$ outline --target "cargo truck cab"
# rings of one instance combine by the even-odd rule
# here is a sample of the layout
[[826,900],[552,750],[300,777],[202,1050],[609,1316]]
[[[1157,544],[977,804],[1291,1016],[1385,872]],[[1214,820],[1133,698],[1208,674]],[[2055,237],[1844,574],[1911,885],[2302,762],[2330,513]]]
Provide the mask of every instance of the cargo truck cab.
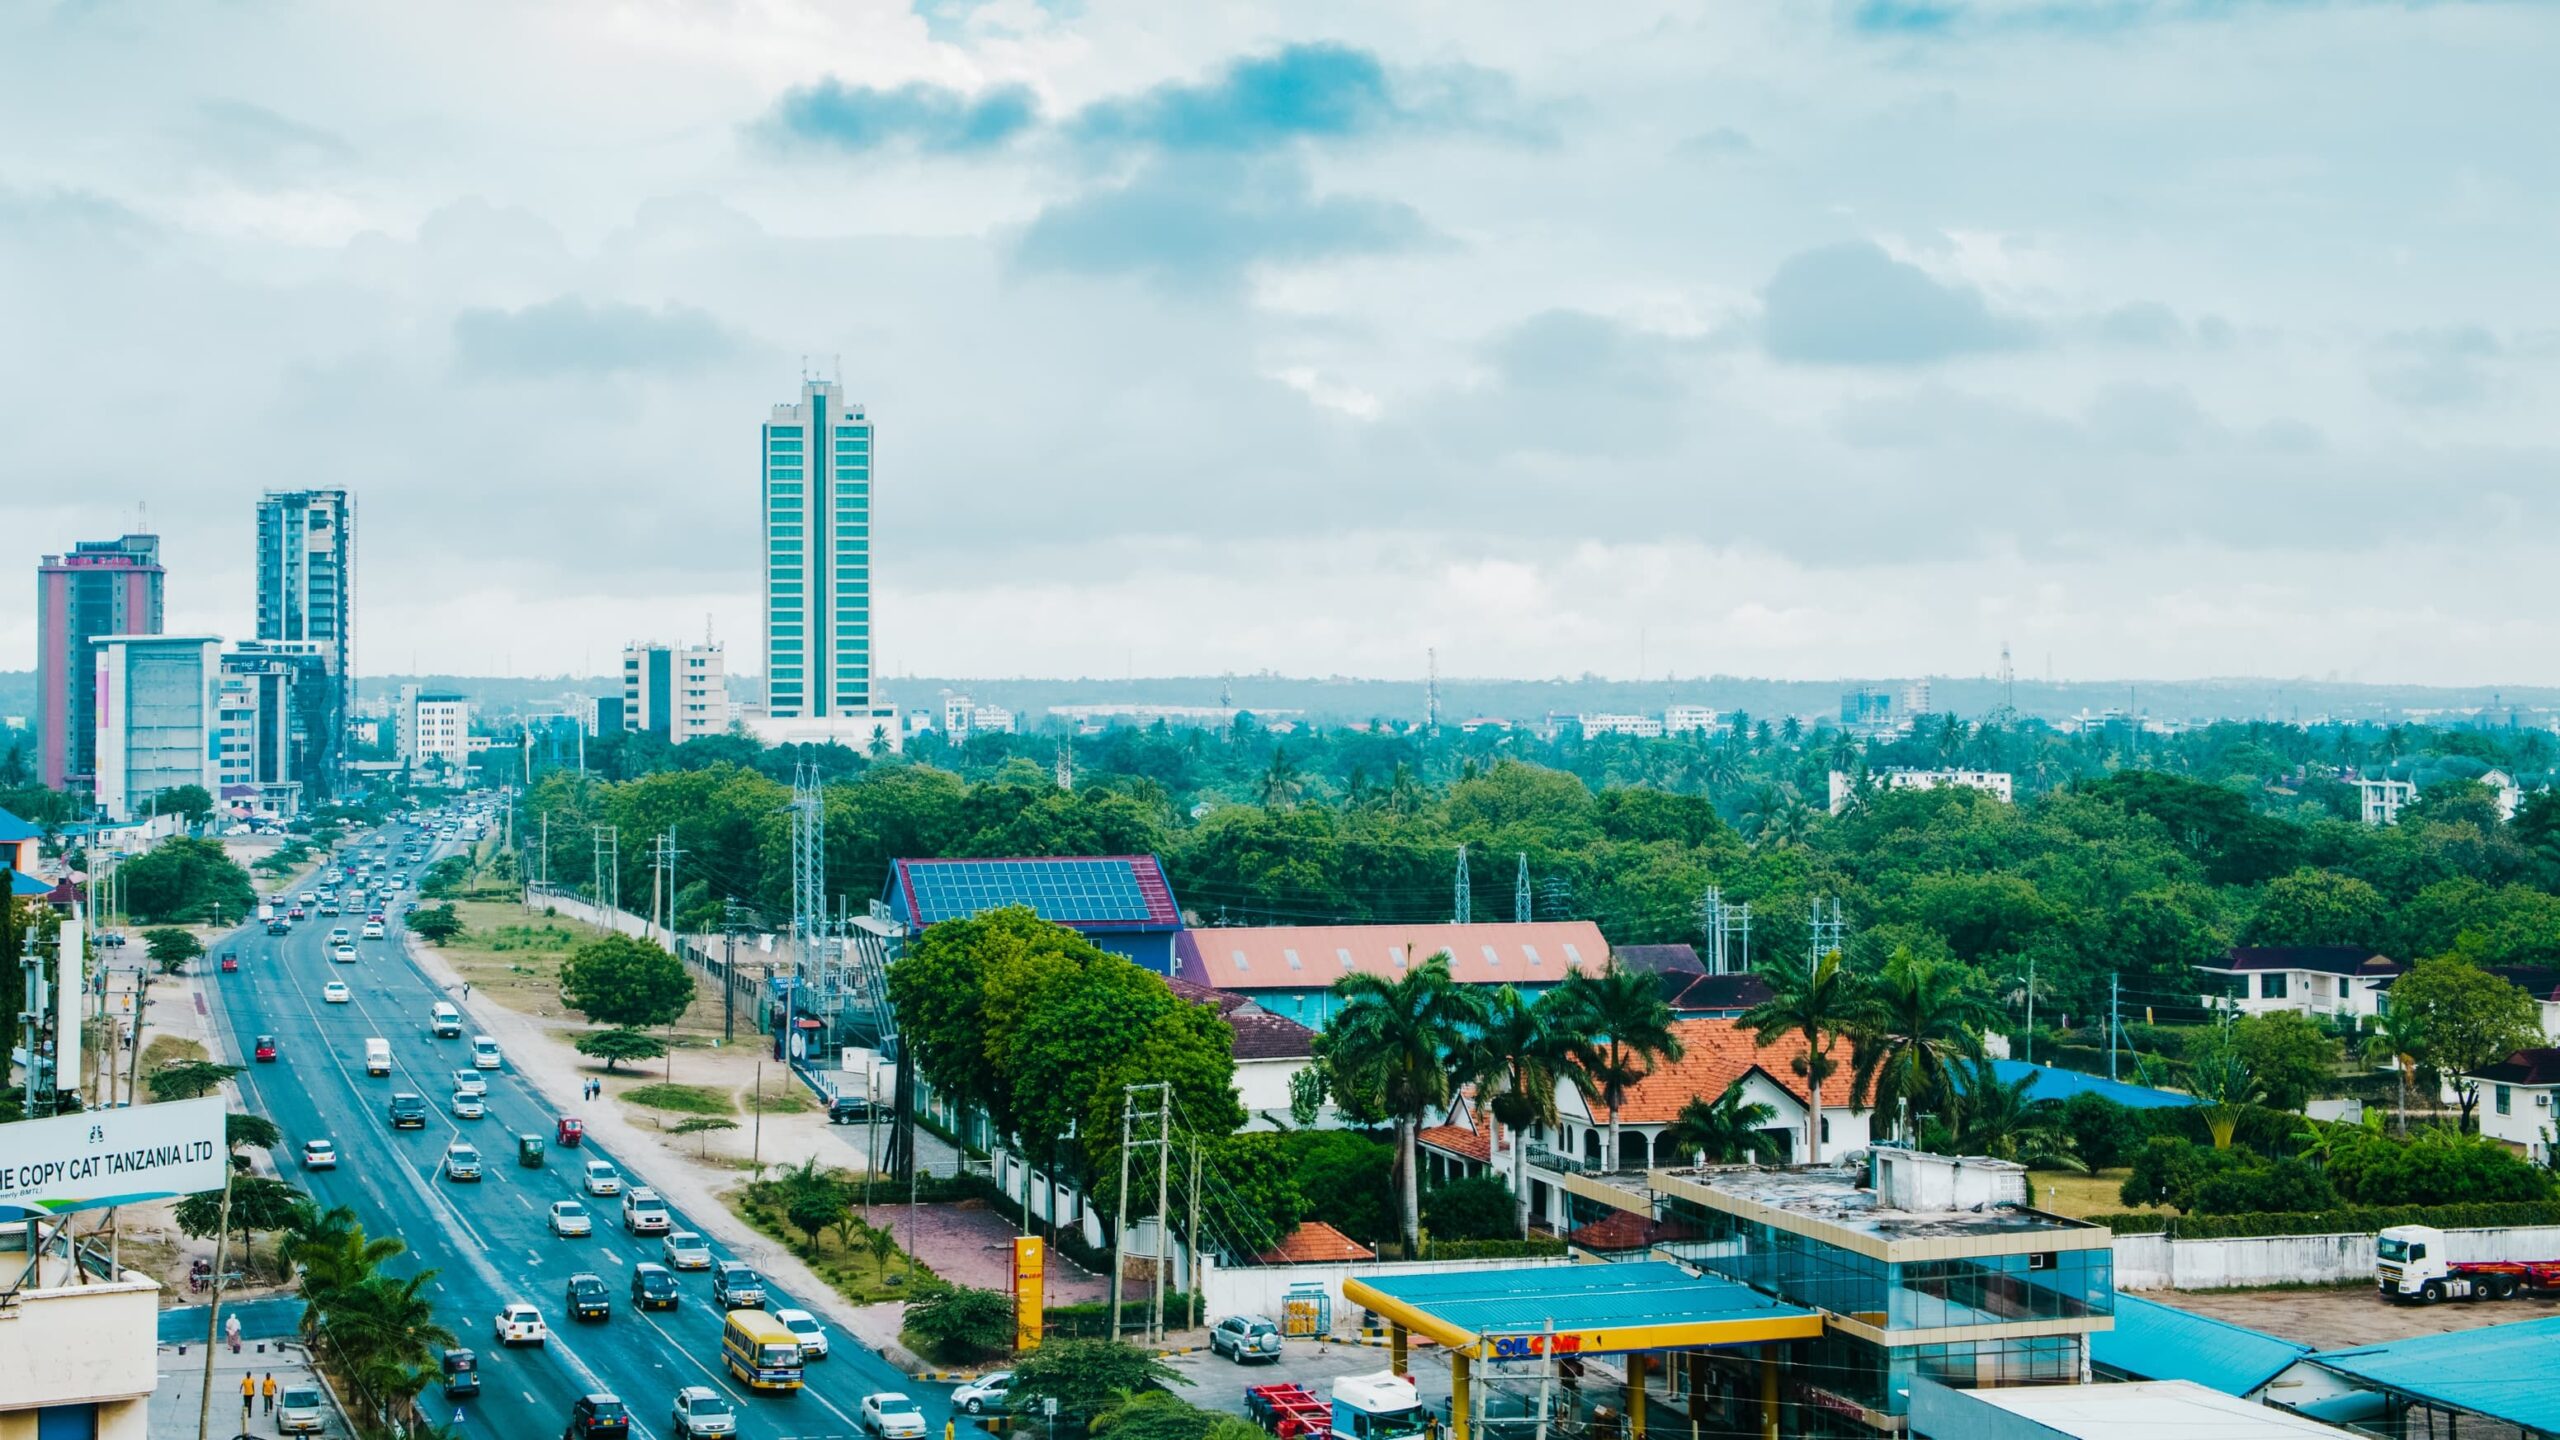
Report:
[[2433,1227],[2410,1225],[2385,1228],[2377,1238],[2376,1281],[2383,1298],[2429,1305],[2448,1300],[2505,1300],[2521,1293],[2549,1293],[2560,1290],[2560,1260],[2450,1262],[2445,1232]]

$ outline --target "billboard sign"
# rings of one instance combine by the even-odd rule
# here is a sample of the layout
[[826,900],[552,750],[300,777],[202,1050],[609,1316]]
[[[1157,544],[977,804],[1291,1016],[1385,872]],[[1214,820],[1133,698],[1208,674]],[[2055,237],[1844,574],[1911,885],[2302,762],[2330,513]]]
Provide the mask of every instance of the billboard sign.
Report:
[[0,1125],[0,1221],[158,1200],[220,1188],[225,1180],[225,1101],[217,1095],[192,1100],[88,1112]]

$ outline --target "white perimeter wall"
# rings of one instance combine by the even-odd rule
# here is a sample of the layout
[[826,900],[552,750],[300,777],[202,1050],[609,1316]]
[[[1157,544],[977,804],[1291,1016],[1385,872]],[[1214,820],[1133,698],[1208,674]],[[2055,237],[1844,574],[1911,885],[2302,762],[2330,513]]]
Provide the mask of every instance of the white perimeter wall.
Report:
[[[2122,1290],[2204,1290],[2286,1284],[2333,1284],[2373,1281],[2375,1260],[2373,1233],[2174,1241],[2162,1236],[2124,1236],[2114,1239],[2114,1283]],[[2448,1259],[2455,1261],[2544,1260],[2560,1257],[2560,1226],[2499,1229],[2460,1229],[2446,1231]]]

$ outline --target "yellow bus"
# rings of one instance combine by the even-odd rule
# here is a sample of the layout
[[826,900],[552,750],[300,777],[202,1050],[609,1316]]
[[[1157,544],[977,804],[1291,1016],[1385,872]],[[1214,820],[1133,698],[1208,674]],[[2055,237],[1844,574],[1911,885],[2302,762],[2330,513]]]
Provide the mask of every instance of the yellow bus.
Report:
[[798,1390],[803,1384],[803,1358],[796,1334],[763,1310],[734,1310],[727,1312],[723,1332],[723,1351],[727,1369],[737,1381],[757,1390]]

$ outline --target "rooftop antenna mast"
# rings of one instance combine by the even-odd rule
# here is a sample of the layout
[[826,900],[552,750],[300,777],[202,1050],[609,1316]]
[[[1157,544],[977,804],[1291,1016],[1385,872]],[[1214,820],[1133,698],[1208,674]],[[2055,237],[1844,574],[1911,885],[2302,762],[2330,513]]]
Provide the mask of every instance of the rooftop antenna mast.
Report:
[[2014,699],[2015,674],[2009,642],[2003,640],[2001,648],[1999,677],[2002,695],[2002,711],[2013,716],[2015,710]]
[[1812,901],[1809,932],[1811,961],[1818,965],[1824,955],[1844,950],[1845,929],[1838,900],[1832,898],[1826,915],[1825,903],[1819,896]]

